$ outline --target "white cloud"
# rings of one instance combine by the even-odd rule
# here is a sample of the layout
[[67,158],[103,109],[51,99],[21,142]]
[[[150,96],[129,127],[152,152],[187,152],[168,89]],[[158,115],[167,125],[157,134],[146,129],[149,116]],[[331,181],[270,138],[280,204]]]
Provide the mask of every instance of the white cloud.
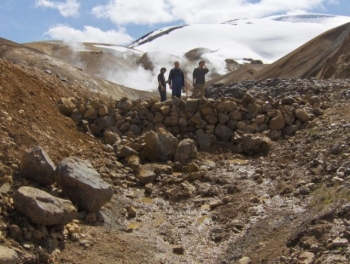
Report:
[[320,8],[324,8],[324,4],[336,4],[338,0],[261,0],[257,2],[250,0],[222,0],[218,1],[206,0],[198,0],[194,1],[184,0],[150,0],[146,1],[132,0],[112,0],[106,5],[99,5],[92,9],[92,12],[96,17],[108,19],[117,24],[146,24],[150,25],[153,24],[180,21],[190,24],[193,23],[216,23],[237,18],[257,18],[272,15],[278,13],[297,12],[301,12],[309,11]]
[[80,3],[75,0],[67,0],[64,2],[53,1],[45,0],[36,0],[36,6],[39,7],[49,8],[56,9],[59,11],[62,16],[67,17],[75,17],[79,16],[79,13]]
[[170,7],[168,1],[160,0],[150,0],[146,1],[132,0],[115,0],[110,2],[106,5],[101,5],[97,6],[92,9],[92,13],[97,17],[102,18],[107,18],[114,22],[118,24],[127,24],[131,23],[136,24],[151,24],[171,22],[174,19],[171,13]]
[[58,25],[54,27],[52,27],[44,34],[48,35],[53,39],[62,40],[66,42],[92,42],[107,43],[111,43],[119,45],[124,45],[129,43],[134,39],[128,34],[124,28],[119,28],[118,31],[114,30],[103,31],[99,28],[88,26],[84,26],[83,30],[76,29],[65,25]]

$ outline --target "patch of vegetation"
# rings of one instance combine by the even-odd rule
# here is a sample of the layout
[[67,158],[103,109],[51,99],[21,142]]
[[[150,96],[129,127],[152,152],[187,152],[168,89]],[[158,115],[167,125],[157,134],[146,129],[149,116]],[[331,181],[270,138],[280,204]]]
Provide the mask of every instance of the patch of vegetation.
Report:
[[317,138],[321,136],[321,134],[319,130],[315,128],[313,128],[308,131],[308,135],[312,137],[313,138]]
[[346,202],[350,202],[350,190],[346,188],[337,188],[339,189],[333,188],[322,187],[313,192],[312,197],[310,204],[310,208],[312,208],[316,210],[317,211],[322,211],[324,208],[329,206],[338,204],[342,204]]

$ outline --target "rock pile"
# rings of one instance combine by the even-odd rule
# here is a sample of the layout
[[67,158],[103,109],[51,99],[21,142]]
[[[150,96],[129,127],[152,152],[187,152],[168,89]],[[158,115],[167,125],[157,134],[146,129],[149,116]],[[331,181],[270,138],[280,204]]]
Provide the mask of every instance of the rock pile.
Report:
[[[82,131],[88,132],[97,137],[103,138],[105,143],[111,146],[119,158],[125,158],[131,154],[140,156],[141,160],[156,161],[165,161],[173,159],[178,145],[177,140],[186,139],[192,139],[200,150],[208,150],[219,141],[228,146],[236,153],[253,154],[268,150],[270,146],[270,139],[277,140],[287,136],[292,136],[297,130],[306,126],[308,122],[323,113],[321,100],[318,96],[304,97],[297,94],[275,99],[262,89],[263,96],[252,90],[255,96],[241,88],[233,87],[230,91],[231,97],[221,97],[216,100],[212,99],[178,99],[161,102],[155,99],[130,101],[126,97],[114,103],[107,103],[93,99],[61,98],[57,105],[62,113],[71,117]],[[218,92],[216,88],[210,96]],[[267,87],[271,82],[266,82]]]

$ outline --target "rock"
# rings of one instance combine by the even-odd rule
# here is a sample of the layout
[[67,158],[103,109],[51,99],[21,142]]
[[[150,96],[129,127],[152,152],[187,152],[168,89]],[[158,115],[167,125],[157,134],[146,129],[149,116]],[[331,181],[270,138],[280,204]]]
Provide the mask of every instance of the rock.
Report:
[[8,248],[4,246],[0,246],[0,264],[15,264],[20,263],[19,257],[18,256],[15,250]]
[[63,193],[69,197],[74,203],[78,205],[79,209],[89,212],[97,212],[103,205],[111,200],[113,193],[113,189],[111,185],[101,179],[100,175],[93,167],[89,161],[83,160],[76,157],[70,157],[72,158],[67,158],[60,162],[56,170],[56,182],[62,186]]
[[184,249],[182,245],[177,245],[173,247],[173,253],[181,255],[185,254],[184,253]]
[[157,177],[154,171],[154,165],[152,164],[148,164],[144,165],[140,165],[137,172],[136,177],[142,184],[147,184],[153,182],[156,178]]
[[310,116],[309,115],[305,109],[300,109],[300,108],[296,110],[295,113],[296,117],[303,122],[306,122],[310,120]]
[[64,225],[71,221],[77,217],[77,210],[70,201],[58,198],[51,195],[50,194],[35,188],[25,186],[18,189],[13,195],[14,205],[17,210],[21,212],[28,217],[29,217],[32,223],[44,225]]
[[129,127],[128,131],[132,133],[137,136],[141,135],[142,133],[142,129],[138,126],[134,124],[133,124]]
[[157,112],[156,112],[154,117],[153,119],[153,123],[163,122],[164,118],[165,117],[161,114],[163,113]]
[[301,260],[297,263],[300,264],[313,264],[315,261],[315,254],[311,252],[303,252],[299,255],[298,259]]
[[175,156],[174,160],[183,163],[181,164],[186,164],[197,158],[198,153],[197,152],[196,143],[191,139],[185,139],[181,141],[180,141],[176,150]]
[[164,125],[167,126],[176,126],[178,123],[178,117],[174,116],[170,116],[166,118],[164,122]]
[[132,217],[132,218],[136,217],[137,213],[137,210],[132,206],[130,206],[128,210],[128,217]]
[[144,186],[145,188],[145,193],[149,195],[150,194],[153,192],[153,184],[152,183],[148,183]]
[[230,119],[228,115],[221,113],[219,113],[218,116],[219,122],[220,124],[224,124]]
[[103,133],[103,137],[106,144],[113,145],[116,141],[120,140],[120,136],[116,133],[111,131],[106,131]]
[[237,104],[233,101],[225,101],[224,103],[223,101],[223,106],[225,110],[225,112],[227,112],[228,113],[233,111],[237,109]]
[[11,238],[15,240],[19,240],[22,236],[22,231],[20,227],[14,224],[13,224],[9,226],[9,229]]
[[89,223],[94,223],[98,220],[97,219],[96,213],[88,213],[85,217],[85,221]]
[[251,263],[251,259],[248,257],[245,257],[241,258],[239,261],[238,259],[238,264],[250,264]]
[[311,98],[310,96],[309,103],[314,107],[316,107],[320,105],[321,103],[321,101],[319,97],[317,96],[312,96]]
[[216,135],[219,141],[230,142],[231,139],[233,134],[233,130],[225,125],[219,124],[215,127],[215,137]]
[[192,117],[190,120],[197,125],[200,125],[202,122],[202,117],[200,113],[201,112],[196,112]]
[[200,135],[199,135],[198,139],[199,149],[202,151],[208,150],[210,147],[211,143],[211,139],[210,135],[206,134],[202,134]]
[[73,112],[76,108],[76,106],[74,102],[72,101],[76,99],[74,98],[61,98],[58,102],[58,108],[61,113],[67,116],[73,115],[72,114]]
[[109,112],[108,107],[105,105],[101,105],[99,109],[99,116],[102,117],[107,116]]
[[153,131],[149,131],[145,136],[145,146],[143,151],[145,155],[146,159],[152,162],[156,161],[160,161],[164,162],[170,160],[172,160],[175,154],[178,145],[178,141],[173,135],[162,128],[160,128],[157,132]]
[[211,201],[209,205],[211,210],[212,210],[219,206],[223,205],[223,204],[222,200],[218,199],[216,200]]
[[140,154],[132,148],[128,146],[124,145],[121,149],[121,153],[122,157],[126,158],[130,156],[137,156]]
[[95,124],[101,128],[103,130],[107,128],[115,125],[115,120],[114,116],[102,116],[104,117],[100,117],[96,119],[96,123]]
[[94,120],[98,117],[98,111],[94,108],[91,106],[89,106],[84,113],[83,117],[87,119]]
[[241,121],[242,119],[242,113],[240,111],[236,110],[229,113],[230,120],[231,119],[237,121]]
[[194,172],[198,172],[199,170],[199,166],[196,164],[192,162],[187,165],[188,166],[183,167],[184,171],[185,172],[190,173]]
[[33,180],[43,185],[49,185],[55,183],[55,178],[54,173],[56,168],[55,165],[46,152],[41,147],[37,146],[37,147],[32,148],[27,151],[22,155],[21,162],[21,168],[23,176],[28,179]]
[[271,145],[271,141],[268,137],[256,135],[251,135],[245,134],[242,139],[242,147],[244,152],[251,155],[253,154],[266,152],[270,149]]
[[349,241],[345,238],[342,238],[338,237],[334,239],[332,243],[332,246],[335,247],[347,247],[349,245]]
[[283,115],[277,115],[277,116],[271,119],[270,121],[269,128],[272,130],[280,130],[284,128],[285,126],[285,121]]
[[192,112],[192,113],[197,111],[199,102],[198,101],[197,99],[190,99],[190,98],[186,100],[185,111],[188,112]]
[[125,160],[125,164],[131,168],[132,168],[134,172],[138,171],[139,167],[141,163],[140,158],[138,156],[134,155],[135,156],[128,156]]

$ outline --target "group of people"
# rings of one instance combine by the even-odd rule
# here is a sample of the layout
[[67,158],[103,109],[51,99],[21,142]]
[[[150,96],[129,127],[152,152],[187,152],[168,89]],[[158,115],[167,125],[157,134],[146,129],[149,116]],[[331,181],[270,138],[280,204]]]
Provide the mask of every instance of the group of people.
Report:
[[[158,77],[158,88],[160,95],[160,99],[162,102],[166,100],[167,95],[166,90],[166,84],[168,83],[170,88],[172,92],[172,98],[176,97],[181,98],[182,91],[186,91],[185,79],[185,75],[180,66],[178,60],[174,64],[174,68],[171,69],[169,74],[167,82],[164,75],[166,71],[166,68],[161,68]],[[199,91],[202,97],[206,96],[205,95],[205,76],[209,71],[205,64],[205,61],[200,61],[198,67],[194,69],[193,74],[193,88],[192,98],[197,98]]]

